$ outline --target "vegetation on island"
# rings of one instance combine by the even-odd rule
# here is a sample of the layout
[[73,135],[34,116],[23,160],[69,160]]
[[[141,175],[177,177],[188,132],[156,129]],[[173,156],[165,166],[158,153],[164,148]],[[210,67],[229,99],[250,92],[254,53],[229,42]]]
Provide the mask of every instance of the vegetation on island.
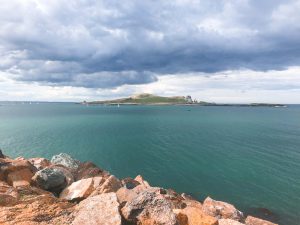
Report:
[[126,98],[117,99],[113,100],[99,101],[85,102],[83,103],[90,104],[187,104],[192,102],[190,96],[185,97],[183,96],[166,97],[160,96],[144,93],[145,94],[140,94],[136,95]]
[[126,105],[181,105],[190,105],[211,106],[222,106],[253,107],[286,107],[286,105],[278,104],[261,103],[239,104],[233,104],[217,103],[201,101],[198,101],[190,96],[180,96],[166,97],[154,95],[153,94],[143,93],[144,94],[140,94],[125,98],[116,99],[112,100],[96,101],[91,101],[89,102],[85,101],[80,104],[93,105],[101,104],[106,105]]

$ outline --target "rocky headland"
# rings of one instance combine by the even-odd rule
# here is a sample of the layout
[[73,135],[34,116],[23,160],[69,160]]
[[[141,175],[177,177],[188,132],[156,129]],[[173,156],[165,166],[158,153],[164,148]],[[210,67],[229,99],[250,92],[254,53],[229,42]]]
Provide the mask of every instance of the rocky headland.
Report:
[[119,179],[91,162],[81,162],[64,153],[53,156],[51,160],[43,158],[33,158],[27,159],[20,157],[13,159],[6,156],[0,151],[0,225],[44,225],[48,224],[63,225],[67,224],[78,225],[115,225],[128,224],[151,225],[234,225],[274,225],[274,223],[251,216],[246,216],[231,204],[215,200],[208,197],[201,203],[187,194],[177,193],[173,190],[159,187],[153,187],[139,175],[134,178]]

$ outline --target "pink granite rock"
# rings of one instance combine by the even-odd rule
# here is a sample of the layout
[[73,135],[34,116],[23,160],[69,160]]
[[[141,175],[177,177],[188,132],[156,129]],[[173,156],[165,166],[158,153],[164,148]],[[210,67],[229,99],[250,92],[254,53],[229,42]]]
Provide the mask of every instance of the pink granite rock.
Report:
[[238,210],[232,205],[228,203],[214,200],[209,197],[207,197],[203,203],[202,207],[203,207],[204,212],[218,219],[232,219],[238,221],[244,220],[243,219],[243,213]]
[[75,218],[71,225],[121,225],[121,216],[119,212],[119,204],[115,193],[107,193],[87,198],[78,204],[76,208],[74,214],[73,214]]
[[71,185],[67,187],[61,192],[59,197],[60,199],[64,199],[70,201],[79,201],[84,199],[88,197],[94,190],[93,182],[94,184],[93,178],[86,178],[88,179],[83,179],[75,182],[71,184]]
[[151,187],[144,190],[132,199],[125,204],[125,206],[121,210],[123,216],[128,222],[137,223],[141,225],[152,225],[156,224],[173,225],[177,224],[176,217],[175,213],[173,213],[171,204],[159,193],[159,188],[151,188]]

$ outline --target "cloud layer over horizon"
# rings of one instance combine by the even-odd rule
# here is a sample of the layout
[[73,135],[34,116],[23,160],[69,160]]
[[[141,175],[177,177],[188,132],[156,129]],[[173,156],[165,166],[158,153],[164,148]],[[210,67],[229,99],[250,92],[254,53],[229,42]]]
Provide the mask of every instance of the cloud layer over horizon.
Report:
[[[0,8],[0,84],[4,80],[38,85],[100,89],[115,89],[124,85],[142,85],[157,82],[164,76],[184,77],[188,74],[204,77],[213,77],[217,74],[230,71],[238,75],[240,71],[250,71],[249,76],[254,72],[287,71],[291,68],[298,68],[300,64],[300,0],[294,0],[222,0],[198,0],[134,1],[76,0],[72,1],[60,0],[45,1],[31,0],[2,1]],[[300,89],[299,81],[292,84],[280,85],[280,89]],[[266,85],[265,89],[278,89],[278,85],[273,87],[270,77],[270,85]]]

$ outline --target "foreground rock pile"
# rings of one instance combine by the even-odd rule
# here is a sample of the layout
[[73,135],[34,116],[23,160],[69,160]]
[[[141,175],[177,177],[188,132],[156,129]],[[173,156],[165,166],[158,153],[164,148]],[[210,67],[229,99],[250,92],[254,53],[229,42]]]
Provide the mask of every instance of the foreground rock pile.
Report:
[[62,225],[66,224],[79,225],[113,225],[128,224],[151,225],[234,225],[275,225],[273,223],[250,216],[246,217],[231,204],[214,200],[209,197],[202,203],[185,194],[179,194],[172,190],[156,187],[152,187],[142,177],[119,179],[89,162],[82,163],[63,153],[55,156],[49,161],[43,158],[34,158],[28,159],[20,158],[12,159],[2,154],[0,149],[0,224],[7,225],[16,225],[53,224]]

